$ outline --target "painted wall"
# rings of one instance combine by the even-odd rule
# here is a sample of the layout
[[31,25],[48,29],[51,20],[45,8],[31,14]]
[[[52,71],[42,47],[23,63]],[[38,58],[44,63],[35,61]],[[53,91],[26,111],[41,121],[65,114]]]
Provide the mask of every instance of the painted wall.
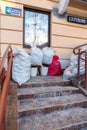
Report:
[[[78,45],[82,44],[87,43],[87,25],[84,25],[72,23],[67,22],[66,16],[63,16],[61,17],[56,14],[55,7],[56,9],[58,5],[58,1],[56,0],[18,0],[1,0],[0,3],[1,7],[0,20],[1,21],[0,26],[0,42],[1,56],[8,44],[12,45],[13,50],[16,47],[23,47],[23,9],[24,7],[35,8],[41,10],[46,11],[46,10],[51,13],[51,35],[50,33],[51,39],[51,46],[56,52],[59,56],[61,58],[65,59],[69,59],[72,53],[73,48]],[[87,10],[86,10],[83,8],[79,9],[81,8],[74,7],[72,1],[68,7],[67,12],[67,14],[65,15],[72,14],[79,16],[87,17]],[[5,8],[6,6],[15,7],[13,8],[18,8],[22,9],[22,15],[20,16],[5,15]]]

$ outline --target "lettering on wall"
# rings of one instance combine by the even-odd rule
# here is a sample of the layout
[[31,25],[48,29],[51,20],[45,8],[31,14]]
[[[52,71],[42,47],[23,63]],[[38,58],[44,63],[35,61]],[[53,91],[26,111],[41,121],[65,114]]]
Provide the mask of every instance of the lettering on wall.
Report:
[[87,24],[87,19],[85,18],[81,18],[73,16],[67,16],[67,21],[70,22],[81,24],[85,24],[83,25]]

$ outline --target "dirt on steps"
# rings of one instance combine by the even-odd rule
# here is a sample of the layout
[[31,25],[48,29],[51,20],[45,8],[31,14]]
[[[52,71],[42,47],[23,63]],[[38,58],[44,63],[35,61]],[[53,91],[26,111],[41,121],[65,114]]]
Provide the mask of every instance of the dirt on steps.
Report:
[[75,93],[80,93],[79,89],[72,86],[46,86],[44,87],[38,87],[24,88],[19,88],[18,91],[18,99],[36,98],[41,97],[39,98],[43,97],[41,98],[47,97],[51,97],[60,96],[69,95]]
[[24,84],[18,88],[18,130],[85,130],[85,129],[87,126],[87,97],[86,97],[80,93],[79,89],[74,87],[69,84],[72,82],[68,81],[64,81],[60,75],[60,77],[54,76],[55,77],[47,76],[41,76],[43,77],[38,76],[37,77],[33,77],[30,81]]
[[48,114],[37,114],[28,116],[24,116],[20,118],[19,119],[19,124],[18,126],[19,130],[80,130],[82,128],[87,127],[87,108],[71,108],[73,109],[69,109],[60,111],[55,111]]
[[56,110],[60,110],[76,107],[87,107],[87,97],[86,97],[81,94],[72,94],[64,96],[59,96],[47,98],[43,98],[31,99],[24,99],[19,101],[19,102],[18,108],[19,116],[31,115],[32,114],[43,113],[45,114]]

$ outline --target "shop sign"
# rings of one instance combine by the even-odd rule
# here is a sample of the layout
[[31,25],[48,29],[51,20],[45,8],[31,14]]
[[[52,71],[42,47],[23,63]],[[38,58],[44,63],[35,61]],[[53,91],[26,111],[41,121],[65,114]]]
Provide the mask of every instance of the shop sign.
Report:
[[81,24],[87,24],[87,19],[83,18],[81,18],[73,16],[67,16],[67,21],[70,22]]
[[22,15],[22,10],[18,8],[15,8],[7,6],[5,8],[5,14],[11,15],[20,16]]
[[87,0],[83,0],[81,1],[87,2]]

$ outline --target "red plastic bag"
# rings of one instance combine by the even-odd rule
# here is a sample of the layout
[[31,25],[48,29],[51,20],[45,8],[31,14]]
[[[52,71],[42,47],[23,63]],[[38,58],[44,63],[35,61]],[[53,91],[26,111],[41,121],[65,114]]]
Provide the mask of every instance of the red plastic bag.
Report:
[[62,74],[61,65],[59,61],[58,62],[59,57],[56,55],[54,55],[53,58],[52,63],[48,65],[48,74],[49,76],[53,76],[57,75]]

